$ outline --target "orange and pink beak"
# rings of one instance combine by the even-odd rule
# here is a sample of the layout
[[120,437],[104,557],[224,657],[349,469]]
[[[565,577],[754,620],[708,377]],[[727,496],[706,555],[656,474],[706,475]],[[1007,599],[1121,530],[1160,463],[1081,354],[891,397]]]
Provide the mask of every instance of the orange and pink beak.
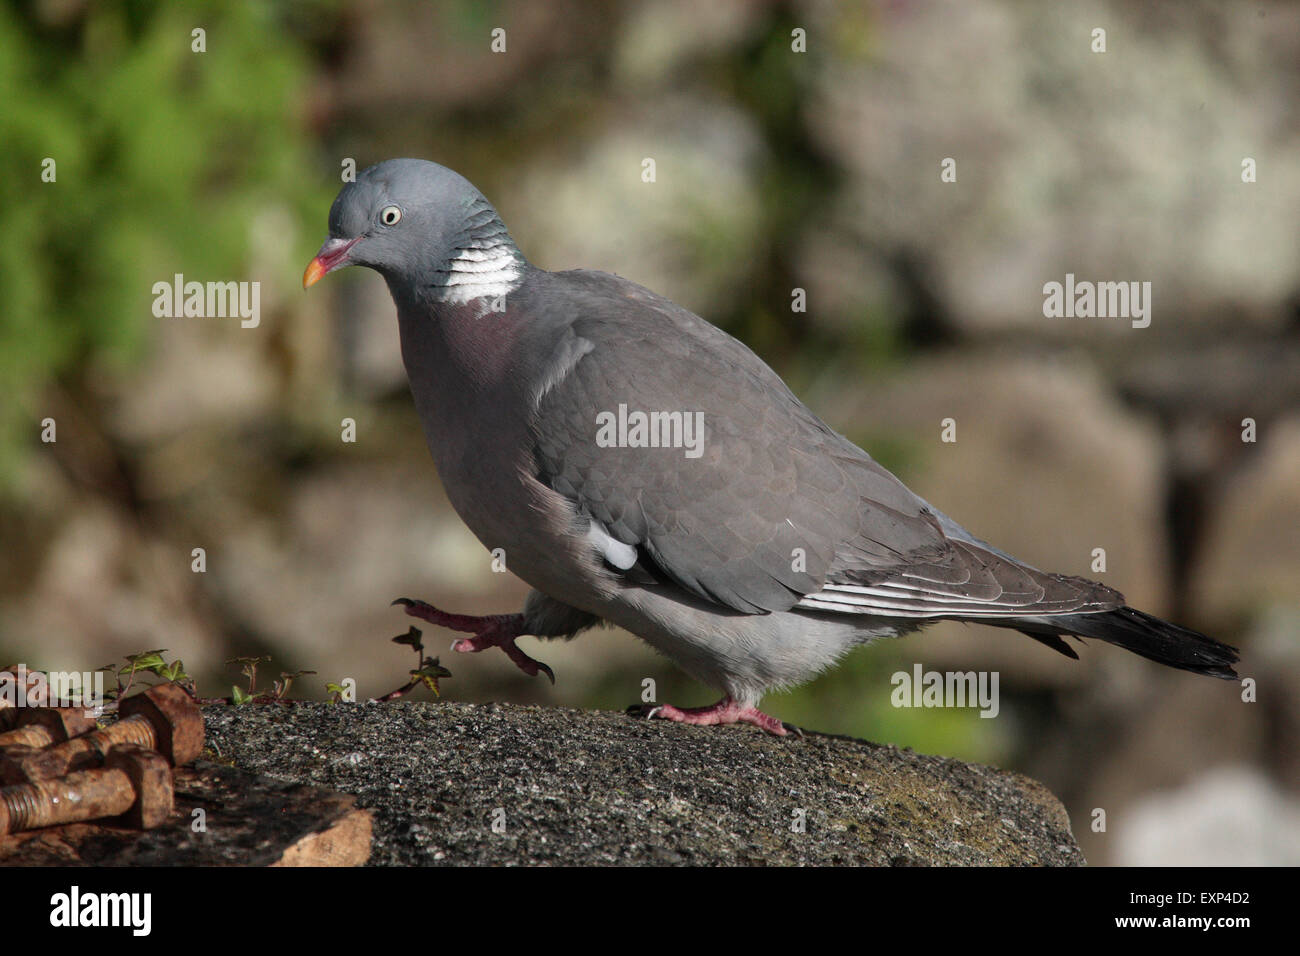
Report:
[[362,237],[351,239],[341,239],[331,238],[326,241],[308,265],[303,276],[303,289],[308,288],[329,272],[350,264],[349,251]]

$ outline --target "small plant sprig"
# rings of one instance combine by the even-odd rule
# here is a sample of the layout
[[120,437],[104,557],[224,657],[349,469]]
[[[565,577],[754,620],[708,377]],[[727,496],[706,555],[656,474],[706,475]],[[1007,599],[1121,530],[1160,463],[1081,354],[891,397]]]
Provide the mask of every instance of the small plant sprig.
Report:
[[294,680],[303,676],[316,674],[316,671],[304,670],[293,672],[281,672],[279,679],[272,681],[272,691],[258,693],[256,687],[258,665],[272,661],[270,656],[250,656],[230,659],[226,663],[230,665],[239,665],[241,674],[249,680],[247,690],[233,684],[229,703],[239,706],[255,703],[294,703],[286,696]]
[[115,687],[104,690],[105,699],[116,702],[128,695],[134,684],[138,675],[148,674],[163,680],[181,684],[192,696],[196,696],[196,685],[194,680],[184,669],[184,661],[177,659],[168,662],[165,657],[168,649],[155,649],[128,655],[124,658],[126,664],[108,664],[98,669],[112,677]]
[[391,638],[393,643],[412,647],[417,657],[417,668],[408,672],[412,679],[403,686],[375,699],[378,702],[388,702],[399,699],[421,685],[428,687],[436,696],[440,696],[439,679],[452,676],[450,671],[440,665],[438,657],[424,657],[424,647],[422,641],[422,630],[411,625],[407,633]]

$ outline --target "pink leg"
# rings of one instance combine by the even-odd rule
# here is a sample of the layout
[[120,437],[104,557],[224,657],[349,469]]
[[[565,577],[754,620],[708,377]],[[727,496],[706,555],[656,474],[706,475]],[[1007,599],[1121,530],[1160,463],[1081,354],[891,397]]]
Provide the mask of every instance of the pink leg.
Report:
[[545,664],[530,657],[515,645],[515,639],[525,633],[522,614],[478,616],[452,614],[438,609],[422,601],[400,598],[392,604],[403,605],[406,613],[436,625],[463,632],[472,633],[472,637],[455,641],[451,650],[459,652],[477,652],[493,647],[500,647],[519,668],[531,677],[543,671],[554,685],[554,672]]
[[[789,732],[782,721],[763,713],[753,706],[741,705],[728,695],[715,704],[707,707],[681,709],[670,705],[655,705],[645,712],[647,719],[657,718],[698,725],[718,725],[740,723],[750,723],[776,736],[785,736]],[[801,735],[798,728],[791,728]]]

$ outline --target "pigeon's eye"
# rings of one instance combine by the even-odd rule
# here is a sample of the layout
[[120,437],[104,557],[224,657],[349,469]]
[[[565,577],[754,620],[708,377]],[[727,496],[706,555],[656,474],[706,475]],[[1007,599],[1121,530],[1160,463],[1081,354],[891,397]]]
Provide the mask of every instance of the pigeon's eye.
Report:
[[380,220],[383,225],[388,226],[394,225],[400,221],[402,214],[400,209],[394,205],[390,205],[382,210],[380,214]]

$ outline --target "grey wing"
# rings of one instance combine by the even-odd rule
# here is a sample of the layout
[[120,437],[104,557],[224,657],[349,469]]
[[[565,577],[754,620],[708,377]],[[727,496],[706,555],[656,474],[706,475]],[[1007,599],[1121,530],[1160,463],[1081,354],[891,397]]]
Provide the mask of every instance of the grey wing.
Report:
[[[534,457],[539,479],[570,500],[639,563],[701,598],[745,614],[797,609],[906,618],[1000,616],[1078,611],[1119,596],[1090,582],[1037,572],[975,539],[908,490],[899,480],[811,413],[750,349],[687,311],[633,284],[597,274],[565,273],[583,292],[584,316],[573,322],[560,348],[556,374],[547,378],[536,404]],[[702,413],[703,438],[698,457],[687,457],[681,447],[603,447],[596,441],[600,413],[618,414],[620,404],[629,411]]]
[[797,606],[805,609],[919,619],[930,618],[985,619],[992,621],[1099,611],[1121,607],[1125,600],[1118,591],[1082,578],[1039,571],[976,541],[948,538],[949,547],[932,559],[913,555],[894,567],[867,568],[851,548],[845,549],[821,590],[802,599]]

